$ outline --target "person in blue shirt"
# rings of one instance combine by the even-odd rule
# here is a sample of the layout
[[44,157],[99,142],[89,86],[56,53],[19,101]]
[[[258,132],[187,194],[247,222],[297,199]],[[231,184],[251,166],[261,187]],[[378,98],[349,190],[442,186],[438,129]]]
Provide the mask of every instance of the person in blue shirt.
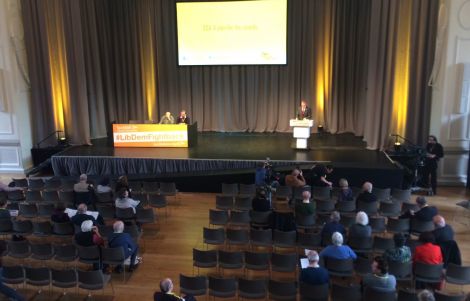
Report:
[[336,259],[351,259],[356,260],[357,256],[353,250],[348,246],[347,245],[343,245],[343,236],[340,232],[335,232],[332,236],[332,245],[330,245],[323,249],[320,253],[320,257]]
[[334,232],[338,232],[344,235],[346,234],[346,230],[344,226],[340,223],[341,217],[340,213],[337,211],[333,211],[330,216],[330,222],[327,222],[323,227],[321,231],[322,240],[326,237],[329,242],[331,236]]
[[318,262],[320,257],[316,251],[311,250],[307,253],[307,257],[309,262],[309,266],[301,270],[300,277],[300,282],[312,285],[319,285],[324,284],[329,282],[329,276],[328,271],[324,268],[319,266]]
[[[108,246],[112,248],[122,247],[124,250],[125,258],[130,258],[130,264],[129,271],[131,272],[135,269],[136,265],[136,260],[139,249],[137,244],[136,244],[128,233],[124,233],[124,223],[121,221],[116,221],[113,225],[114,232],[108,238]],[[119,273],[122,271],[123,266],[116,266],[116,272]]]

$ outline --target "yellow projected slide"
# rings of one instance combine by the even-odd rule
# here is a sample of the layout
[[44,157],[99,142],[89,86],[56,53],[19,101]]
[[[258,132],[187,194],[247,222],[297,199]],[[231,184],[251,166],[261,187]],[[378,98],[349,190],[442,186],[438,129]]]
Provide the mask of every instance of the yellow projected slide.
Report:
[[254,0],[250,1],[200,2],[177,2],[178,53],[180,65],[223,65],[282,64],[286,64],[287,0]]

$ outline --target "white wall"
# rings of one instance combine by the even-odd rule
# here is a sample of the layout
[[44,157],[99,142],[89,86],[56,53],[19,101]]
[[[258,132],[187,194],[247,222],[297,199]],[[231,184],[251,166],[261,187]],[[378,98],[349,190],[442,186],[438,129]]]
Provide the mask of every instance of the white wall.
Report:
[[441,0],[441,6],[445,7],[442,16],[445,21],[441,23],[441,33],[438,37],[438,47],[435,67],[438,72],[433,87],[432,109],[431,116],[430,132],[436,135],[444,147],[445,155],[438,170],[439,176],[439,182],[443,184],[462,185],[466,184],[470,134],[470,96],[468,88],[470,84],[470,0]]
[[27,71],[26,54],[23,31],[20,2],[19,0],[2,0],[0,3],[0,172],[5,173],[15,173],[22,172],[26,169],[32,166],[31,154],[30,150],[32,146],[30,112],[30,96]]

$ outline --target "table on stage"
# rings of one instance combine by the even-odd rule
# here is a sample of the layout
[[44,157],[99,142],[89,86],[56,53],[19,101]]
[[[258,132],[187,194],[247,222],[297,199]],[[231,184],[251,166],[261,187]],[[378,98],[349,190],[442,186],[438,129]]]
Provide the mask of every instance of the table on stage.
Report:
[[185,148],[197,145],[197,123],[189,125],[185,124],[113,124],[113,131],[114,147],[176,147]]
[[293,137],[296,138],[296,143],[295,148],[298,149],[308,149],[308,139],[310,136],[311,127],[313,126],[314,122],[313,120],[305,119],[301,120],[295,119],[291,119],[290,122],[290,126],[293,127]]

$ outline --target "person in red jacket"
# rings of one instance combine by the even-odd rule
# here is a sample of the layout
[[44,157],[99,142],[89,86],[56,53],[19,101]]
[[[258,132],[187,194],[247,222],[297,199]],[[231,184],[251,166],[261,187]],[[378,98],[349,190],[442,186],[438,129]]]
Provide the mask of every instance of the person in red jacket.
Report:
[[[435,265],[443,263],[443,258],[440,246],[435,244],[435,238],[433,232],[422,232],[419,237],[419,241],[423,244],[416,247],[413,257],[413,262],[414,266],[417,262],[428,264],[432,264]],[[417,288],[423,288],[422,285],[424,284],[416,282]],[[439,289],[442,285],[442,282],[436,285],[435,289]]]

